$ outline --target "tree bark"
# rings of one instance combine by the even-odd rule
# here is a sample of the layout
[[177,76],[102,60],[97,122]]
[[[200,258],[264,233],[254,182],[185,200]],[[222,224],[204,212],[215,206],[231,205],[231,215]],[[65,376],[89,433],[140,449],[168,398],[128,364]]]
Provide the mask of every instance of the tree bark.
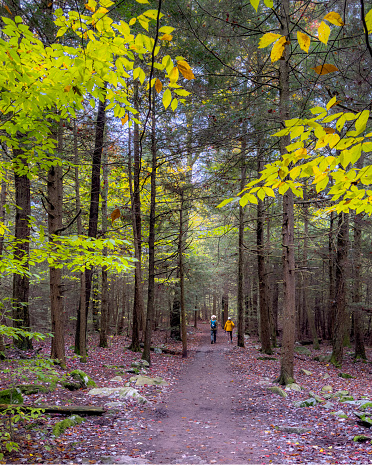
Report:
[[186,318],[185,302],[184,289],[184,270],[183,255],[185,247],[184,246],[184,221],[183,217],[184,205],[184,193],[181,186],[180,203],[180,215],[179,238],[178,250],[179,260],[179,272],[180,294],[180,303],[181,325],[182,351],[182,358],[187,358],[187,341]]
[[[284,385],[293,382],[294,378],[294,349],[296,322],[295,275],[294,232],[294,195],[290,189],[283,195],[283,222],[282,227],[283,249],[283,288],[284,292],[283,299],[283,333],[280,375],[276,381]],[[289,62],[288,45],[286,45],[286,50],[283,58],[280,62],[280,98],[279,105],[280,119],[283,126],[285,121],[289,119]],[[282,0],[280,11],[280,33],[289,40],[289,0]],[[286,146],[290,144],[289,136],[283,136],[280,142],[280,150],[282,157],[286,152]]]
[[[244,332],[245,327],[244,316],[244,304],[243,300],[244,296],[243,290],[244,282],[244,268],[245,270],[244,261],[244,209],[240,204],[239,209],[239,226],[238,249],[238,279],[237,302],[238,317],[237,326],[237,343],[238,347],[245,347]],[[241,145],[241,156],[240,161],[241,167],[240,187],[242,191],[246,182],[246,163],[245,165],[246,139],[243,134]]]
[[[135,283],[133,309],[132,334],[132,339],[130,349],[135,352],[140,352],[140,330],[142,323],[144,303],[143,304],[142,285],[142,234],[141,229],[142,225],[141,212],[140,183],[141,165],[141,157],[139,139],[139,128],[137,123],[134,123],[133,140],[133,179],[131,174],[132,166],[131,160],[129,161],[130,167],[130,180],[132,220],[133,235],[134,241],[136,263],[135,264]],[[134,93],[134,108],[139,109],[138,94],[138,84],[135,82]]]
[[[30,331],[29,298],[29,263],[30,219],[31,212],[30,189],[30,181],[27,175],[29,167],[25,156],[22,149],[13,149],[13,156],[15,191],[15,200],[16,208],[14,258],[20,262],[24,271],[22,274],[16,273],[13,276],[12,313],[14,327]],[[32,349],[32,340],[26,337],[21,336],[13,341],[16,347],[23,350],[27,350]],[[20,171],[26,172],[26,174],[20,174]]]
[[[49,267],[50,281],[50,301],[52,332],[53,336],[51,346],[51,358],[57,359],[61,362],[61,366],[65,367],[66,362],[65,357],[65,351],[64,330],[65,326],[62,287],[62,268]],[[50,166],[48,174],[47,188],[48,206],[47,204],[48,218],[48,224],[49,240],[52,246],[58,246],[58,236],[63,226],[62,218],[63,214],[63,181],[62,166],[58,165]],[[58,151],[61,155],[63,147],[63,140],[62,125],[60,123],[58,133]]]
[[[101,272],[102,283],[101,300],[101,307],[100,330],[100,334],[99,347],[105,348],[108,347],[107,337],[108,321],[108,278],[107,267],[103,266]],[[103,237],[106,237],[108,220],[107,219],[107,208],[108,186],[108,174],[107,153],[105,153],[103,159],[103,181],[104,185],[102,193],[102,231]],[[107,248],[104,248],[103,253],[104,256],[107,256]]]
[[[353,268],[353,291],[352,298],[353,302],[358,302],[362,301],[361,290],[362,283],[361,278],[361,268],[362,264],[361,255],[362,239],[361,214],[355,214],[354,219],[354,245],[353,249],[354,253]],[[362,313],[360,309],[356,309],[353,311],[354,325],[355,352],[354,359],[360,359],[367,360],[364,342],[363,319]]]
[[333,332],[332,349],[332,353],[330,362],[336,366],[341,366],[343,359],[343,352],[344,342],[347,320],[346,300],[347,290],[346,286],[349,236],[348,214],[344,213],[340,213],[338,217],[337,247],[336,270],[336,311],[334,328]]
[[[106,98],[104,96],[99,102],[96,121],[95,143],[92,160],[91,188],[90,207],[89,217],[88,236],[95,238],[97,237],[100,193],[100,179],[101,163],[104,141],[104,135],[106,120]],[[90,299],[92,278],[93,269],[85,269],[85,308],[84,310],[85,320],[84,328],[85,334],[81,335],[82,328],[78,324],[76,327],[76,332],[75,343],[78,342],[79,346],[75,348],[75,352],[79,354],[86,359],[86,353],[84,357],[82,354],[81,341],[85,340],[84,346],[86,351],[86,333]],[[80,304],[80,311],[83,310]],[[79,320],[82,321],[81,314]]]
[[149,247],[148,284],[148,295],[147,304],[146,323],[144,343],[144,350],[141,358],[151,363],[150,351],[153,325],[155,314],[155,231],[156,209],[156,180],[157,158],[156,135],[155,102],[155,98],[154,97],[152,112],[152,123],[151,144],[152,162],[150,184],[151,182],[150,205],[149,230],[148,249]]
[[[265,242],[264,239],[264,202],[258,198],[257,211],[256,236],[257,254],[257,265],[259,289],[260,319],[260,329],[261,351],[266,354],[272,354],[271,339],[269,300],[268,297],[268,282],[266,270]],[[263,168],[263,162],[261,156],[261,152],[258,155],[258,174]]]
[[[308,207],[306,203],[303,205],[304,223],[304,231],[303,254],[303,263],[302,286],[302,303],[304,312],[307,317],[310,329],[314,349],[319,351],[320,347],[315,324],[315,317],[310,305],[308,305],[308,263],[308,228],[309,224],[308,213]],[[305,192],[304,199],[307,200],[307,193],[306,188],[304,188]]]

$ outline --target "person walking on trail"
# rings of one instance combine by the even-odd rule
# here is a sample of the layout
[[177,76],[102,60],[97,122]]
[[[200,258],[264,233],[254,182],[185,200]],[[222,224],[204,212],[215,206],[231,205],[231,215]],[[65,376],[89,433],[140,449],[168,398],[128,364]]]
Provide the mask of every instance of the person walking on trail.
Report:
[[228,318],[225,324],[224,329],[226,333],[227,331],[228,338],[228,342],[231,343],[232,343],[232,335],[234,326],[235,326],[231,318],[232,317],[228,317]]
[[214,315],[212,315],[210,324],[211,326],[211,344],[215,344],[216,343],[217,327],[218,326],[217,321],[217,317]]

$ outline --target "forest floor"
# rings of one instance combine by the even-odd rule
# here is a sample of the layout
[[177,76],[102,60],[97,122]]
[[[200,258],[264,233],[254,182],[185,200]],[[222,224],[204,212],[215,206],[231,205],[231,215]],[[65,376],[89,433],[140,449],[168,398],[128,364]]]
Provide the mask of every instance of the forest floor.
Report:
[[[53,424],[66,417],[62,415],[45,415],[37,419],[18,423],[13,438],[21,446],[18,452],[6,453],[3,463],[197,463],[263,463],[285,464],[294,463],[372,463],[371,432],[360,423],[354,412],[361,412],[359,400],[372,400],[372,371],[370,363],[353,363],[351,351],[347,351],[342,369],[338,369],[328,363],[314,360],[314,356],[323,356],[330,352],[330,347],[324,344],[319,352],[310,347],[296,357],[295,378],[302,391],[286,390],[287,397],[283,397],[269,390],[276,385],[272,382],[279,373],[280,349],[275,349],[272,358],[265,357],[259,351],[259,344],[251,338],[246,339],[246,348],[241,348],[228,344],[225,333],[219,329],[216,345],[210,345],[209,326],[205,324],[198,329],[189,328],[189,358],[159,352],[152,355],[152,364],[147,376],[161,376],[169,386],[134,386],[127,371],[133,361],[140,360],[140,354],[124,350],[129,341],[123,336],[110,338],[110,348],[104,349],[97,348],[97,337],[91,338],[88,363],[84,364],[68,350],[68,371],[78,368],[90,375],[96,382],[98,387],[122,387],[129,382],[150,402],[145,404],[129,401],[108,405],[119,399],[88,395],[89,388],[71,392],[61,387],[47,394],[35,394],[25,397],[25,404],[81,405],[104,406],[108,409],[103,416],[87,416],[82,424],[68,429],[57,439],[52,433]],[[16,375],[17,360],[0,361],[0,387],[4,388],[18,382],[29,383],[34,377],[29,373],[26,380]],[[167,342],[164,332],[155,332],[157,346],[180,351],[180,344]],[[341,402],[334,393],[347,390],[356,401]],[[302,408],[296,403],[313,397],[320,396],[316,405]],[[46,356],[49,350],[48,342],[35,343]],[[364,442],[355,442],[354,437],[364,435]],[[346,379],[339,376],[343,372],[355,377]],[[12,382],[6,368],[11,368],[14,378]],[[372,351],[368,349],[368,357],[372,359]]]

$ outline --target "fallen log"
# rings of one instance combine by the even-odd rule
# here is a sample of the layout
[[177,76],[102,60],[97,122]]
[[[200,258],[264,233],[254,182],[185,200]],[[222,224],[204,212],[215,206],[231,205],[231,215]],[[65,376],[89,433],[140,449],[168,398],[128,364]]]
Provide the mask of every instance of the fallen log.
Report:
[[37,406],[14,404],[0,404],[0,411],[15,408],[21,408],[21,410],[39,409],[43,409],[45,413],[73,414],[92,415],[101,415],[105,413],[106,409],[102,407],[84,406],[73,406],[75,405],[67,406],[37,405]]

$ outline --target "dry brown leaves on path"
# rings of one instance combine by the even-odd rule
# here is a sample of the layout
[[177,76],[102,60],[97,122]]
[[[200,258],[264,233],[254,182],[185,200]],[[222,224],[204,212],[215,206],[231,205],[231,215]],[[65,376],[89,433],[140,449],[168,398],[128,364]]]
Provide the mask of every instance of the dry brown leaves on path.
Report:
[[[110,407],[103,417],[87,417],[84,423],[69,429],[57,439],[52,434],[53,425],[64,417],[60,415],[44,416],[33,422],[20,423],[14,439],[21,444],[21,450],[6,455],[6,463],[82,463],[121,462],[123,456],[152,463],[372,463],[372,447],[369,440],[362,443],[354,442],[355,436],[372,437],[369,429],[359,424],[354,412],[360,412],[358,403],[342,402],[334,394],[338,391],[349,391],[355,400],[372,399],[371,371],[370,364],[353,363],[351,354],[347,354],[341,371],[327,363],[313,360],[314,356],[325,355],[330,348],[325,345],[321,351],[310,350],[296,357],[295,377],[298,384],[304,388],[300,391],[286,390],[287,397],[283,398],[269,390],[279,372],[280,349],[275,349],[274,360],[262,359],[257,342],[248,338],[244,349],[229,344],[221,330],[216,345],[210,345],[207,325],[203,325],[202,331],[190,328],[190,357],[184,361],[178,355],[153,354],[149,377],[160,376],[168,382],[168,386],[138,386],[139,393],[151,402],[143,405],[133,401],[127,402],[119,407]],[[123,349],[129,344],[125,337],[114,337],[108,349],[97,348],[97,338],[91,338],[88,364],[82,364],[69,350],[68,371],[79,367],[96,381],[98,387],[116,387],[118,382],[109,381],[116,376],[122,376],[121,387],[133,376],[125,372],[141,355]],[[116,399],[88,396],[88,390],[68,391],[59,387],[51,393],[27,396],[26,403],[34,404],[37,400],[56,405],[104,405]],[[318,396],[318,402],[309,407],[298,407],[300,402]],[[10,383],[9,374],[0,373],[1,388],[7,387]],[[16,362],[3,361],[0,368],[15,367]],[[165,343],[164,334],[158,332],[156,344]],[[48,344],[43,343],[39,345],[46,356],[49,351]],[[166,342],[166,348],[179,349],[179,344]],[[339,376],[342,371],[356,377],[345,379]],[[328,391],[322,390],[325,385],[331,386]]]

